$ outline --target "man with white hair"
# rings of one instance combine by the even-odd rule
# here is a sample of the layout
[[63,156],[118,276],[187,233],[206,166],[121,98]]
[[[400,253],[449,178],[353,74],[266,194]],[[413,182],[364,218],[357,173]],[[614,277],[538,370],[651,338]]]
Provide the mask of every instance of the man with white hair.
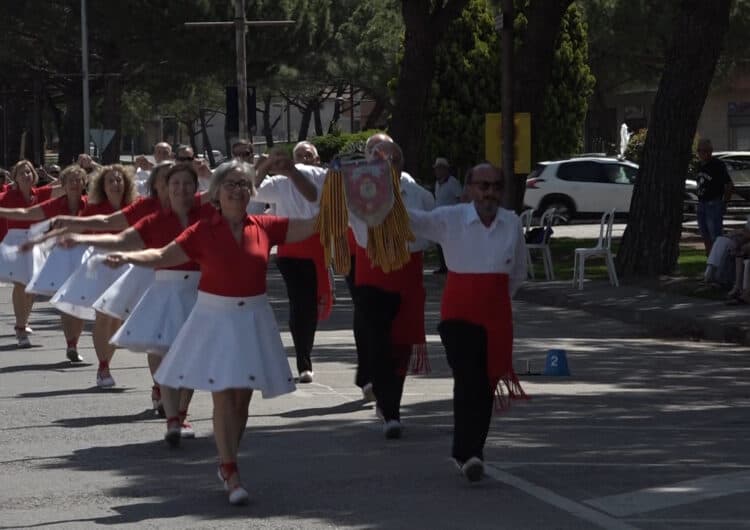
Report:
[[146,186],[152,168],[162,162],[167,161],[172,159],[172,149],[169,143],[165,142],[160,142],[154,145],[153,156],[155,163],[151,163],[145,156],[141,155],[135,158],[135,165],[137,169],[135,176],[136,189],[139,195],[146,195],[147,191]]
[[[354,266],[355,300],[355,325],[359,334],[358,347],[358,383],[362,383],[359,371],[369,372],[379,415],[383,421],[383,432],[387,439],[401,438],[402,433],[400,407],[405,379],[412,353],[426,355],[424,324],[424,312],[425,294],[422,275],[422,253],[428,244],[427,240],[419,240],[409,243],[410,261],[400,269],[386,272],[371,262],[367,254],[368,236],[368,225],[350,210],[349,220],[356,243]],[[388,159],[400,174],[403,166],[402,150],[386,135],[371,136],[366,145],[366,152],[369,159]],[[401,197],[408,209],[430,210],[435,206],[432,194],[402,174],[399,180]]]
[[[450,169],[450,165],[447,159],[443,157],[437,157],[433,165],[433,169],[435,177],[435,198],[437,207],[453,205],[459,203],[463,192],[463,188],[457,179],[451,175]],[[447,270],[442,249],[439,244],[437,247],[439,263],[439,268],[433,271],[433,274],[446,274]]]
[[[318,321],[327,318],[330,314],[332,302],[331,285],[318,233],[299,243],[279,245],[276,262],[286,285],[289,302],[289,326],[295,348],[300,383],[311,383],[314,376],[311,357]],[[268,176],[267,172],[270,159],[262,161],[257,168],[256,178],[257,194],[250,200],[275,205],[277,215],[290,218],[309,219],[317,216],[319,209],[320,194],[326,175],[326,170],[314,164],[319,161],[317,150],[308,142],[299,142],[294,149],[294,165],[290,159],[287,174]]]

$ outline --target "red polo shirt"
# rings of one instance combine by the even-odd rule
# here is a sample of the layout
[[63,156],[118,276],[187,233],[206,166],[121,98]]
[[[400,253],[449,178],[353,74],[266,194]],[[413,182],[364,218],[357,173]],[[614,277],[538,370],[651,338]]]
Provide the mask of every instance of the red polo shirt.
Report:
[[[38,188],[32,188],[29,201],[28,203],[16,186],[10,188],[0,196],[0,207],[9,208],[28,208],[50,199],[52,195],[52,188],[47,186]],[[7,220],[7,229],[27,229],[37,221],[29,221]]]
[[62,196],[45,201],[39,205],[46,219],[48,219],[60,215],[79,215],[85,208],[87,204],[87,198],[82,196],[80,197],[78,205],[75,211],[71,212],[69,208],[67,195]]
[[217,212],[209,218],[205,218],[185,230],[175,240],[189,257],[200,264],[201,274],[198,290],[221,296],[239,297],[260,295],[266,293],[266,274],[269,255],[271,247],[285,242],[289,222],[287,218],[265,215],[245,217],[242,244],[237,243],[227,222],[220,213]]
[[[162,248],[170,243],[185,230],[178,217],[171,209],[165,209],[142,218],[133,227],[138,233],[144,244],[145,248]],[[210,218],[217,210],[209,203],[199,206],[193,205],[188,214],[188,226],[192,225],[203,218]],[[191,261],[174,267],[166,268],[170,270],[200,270],[198,263]]]
[[161,210],[161,204],[158,198],[154,197],[147,197],[137,199],[132,203],[126,207],[122,208],[121,212],[126,218],[128,225],[132,226],[141,219],[145,217]]

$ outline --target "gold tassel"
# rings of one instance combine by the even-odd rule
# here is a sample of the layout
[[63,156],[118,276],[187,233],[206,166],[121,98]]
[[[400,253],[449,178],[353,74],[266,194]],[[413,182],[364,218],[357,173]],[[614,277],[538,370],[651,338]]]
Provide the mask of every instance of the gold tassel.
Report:
[[345,275],[349,273],[351,263],[346,235],[348,227],[348,215],[344,191],[343,176],[340,167],[337,165],[328,170],[321,194],[320,212],[316,221],[316,230],[319,234],[324,253],[325,264],[332,263],[336,273]]

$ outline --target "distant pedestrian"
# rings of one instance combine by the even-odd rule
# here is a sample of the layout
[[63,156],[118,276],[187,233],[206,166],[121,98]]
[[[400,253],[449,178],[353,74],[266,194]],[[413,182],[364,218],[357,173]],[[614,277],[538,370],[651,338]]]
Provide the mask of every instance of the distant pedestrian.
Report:
[[697,150],[700,160],[700,165],[697,177],[697,194],[698,198],[697,215],[698,227],[703,240],[706,253],[708,256],[715,239],[722,235],[723,225],[723,217],[727,203],[733,193],[733,184],[726,167],[722,161],[712,156],[713,148],[710,139],[700,139]]
[[[437,207],[454,205],[460,202],[463,194],[463,190],[459,181],[451,174],[450,165],[447,159],[443,157],[437,157],[434,163],[433,167],[435,178],[435,201]],[[437,245],[437,250],[439,262],[439,268],[433,271],[433,274],[446,274],[447,270],[441,245]]]

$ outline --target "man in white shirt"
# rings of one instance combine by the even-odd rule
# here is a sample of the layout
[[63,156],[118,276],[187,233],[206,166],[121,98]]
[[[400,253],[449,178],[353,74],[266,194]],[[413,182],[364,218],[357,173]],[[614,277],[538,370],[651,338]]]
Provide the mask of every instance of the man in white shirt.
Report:
[[[330,281],[318,233],[299,243],[279,245],[276,262],[286,285],[289,301],[289,326],[295,348],[300,383],[312,383],[314,374],[311,361],[311,356],[318,321],[327,318],[331,312],[332,297]],[[283,155],[273,155],[258,166],[256,176],[257,192],[250,200],[275,205],[277,215],[291,218],[308,219],[318,216],[320,195],[326,174],[326,169],[305,162],[319,162],[316,148],[308,142],[299,142],[293,152],[295,164]],[[272,176],[266,175],[270,171],[278,173]]]
[[139,195],[146,195],[147,191],[146,187],[151,171],[155,165],[172,159],[172,149],[169,143],[165,142],[160,142],[154,145],[153,156],[155,162],[153,165],[143,154],[135,158],[135,165],[137,169],[135,176],[136,189]]
[[[361,371],[369,374],[377,404],[377,410],[384,423],[383,431],[387,439],[401,438],[400,406],[405,378],[413,353],[416,359],[426,359],[426,347],[424,329],[424,307],[425,295],[422,276],[422,252],[430,242],[422,238],[409,243],[410,261],[401,268],[387,273],[370,261],[367,254],[368,225],[350,210],[349,221],[356,242],[355,273],[355,328],[360,338],[358,342],[358,385]],[[408,209],[430,209],[435,205],[431,194],[411,179],[401,175],[400,182],[402,200]],[[371,158],[389,158],[399,172],[403,164],[403,155],[399,147],[391,141],[382,141],[365,150]],[[415,363],[426,368],[424,363]]]
[[[433,165],[433,169],[435,177],[435,199],[437,207],[457,204],[460,200],[463,193],[463,188],[457,179],[450,174],[450,165],[447,159],[443,157],[437,157]],[[447,271],[442,249],[438,244],[437,251],[439,262],[439,268],[433,271],[433,274],[445,274]]]
[[479,164],[466,177],[471,202],[438,208],[430,212],[408,210],[414,234],[437,242],[443,246],[448,272],[441,307],[441,322],[438,328],[454,378],[454,427],[452,456],[466,478],[472,482],[481,480],[484,472],[483,450],[490,424],[494,393],[498,394],[500,408],[508,408],[510,399],[526,398],[513,368],[512,359],[513,330],[511,299],[526,277],[526,253],[520,220],[515,213],[500,207],[504,181],[501,170],[489,164]]

